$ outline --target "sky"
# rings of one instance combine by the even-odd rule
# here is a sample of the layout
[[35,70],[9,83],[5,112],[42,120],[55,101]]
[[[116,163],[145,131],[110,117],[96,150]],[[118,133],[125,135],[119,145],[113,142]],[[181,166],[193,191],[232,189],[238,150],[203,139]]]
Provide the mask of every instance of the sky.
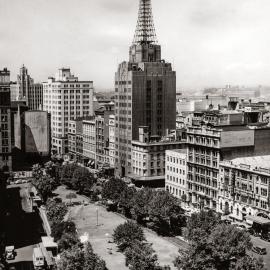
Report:
[[[7,67],[11,70],[11,79],[15,79],[21,65],[24,64],[36,82],[45,81],[50,76],[54,75],[58,68],[69,67],[75,75],[84,80],[93,80],[97,89],[112,89],[114,85],[114,74],[119,63],[128,59],[128,51],[133,39],[137,20],[139,0],[0,0],[0,68]],[[174,69],[177,73],[177,89],[198,89],[208,87],[220,87],[228,84],[235,85],[270,85],[270,0],[152,0],[155,27],[159,43],[162,47],[162,58],[172,63]]]

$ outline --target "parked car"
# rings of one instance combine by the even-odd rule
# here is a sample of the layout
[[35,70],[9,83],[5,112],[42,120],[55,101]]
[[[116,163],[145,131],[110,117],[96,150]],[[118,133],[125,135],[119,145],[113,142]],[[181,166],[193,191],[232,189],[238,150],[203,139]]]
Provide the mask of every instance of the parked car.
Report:
[[259,246],[253,246],[252,251],[260,255],[266,255],[267,253],[266,248]]
[[22,180],[20,179],[18,180],[17,181],[16,179],[15,184],[21,184],[22,182]]
[[15,259],[15,255],[16,255],[14,246],[7,246],[5,249],[5,256],[6,260],[11,260]]
[[245,225],[239,224],[235,226],[237,227],[237,228],[242,230],[246,230],[247,229]]

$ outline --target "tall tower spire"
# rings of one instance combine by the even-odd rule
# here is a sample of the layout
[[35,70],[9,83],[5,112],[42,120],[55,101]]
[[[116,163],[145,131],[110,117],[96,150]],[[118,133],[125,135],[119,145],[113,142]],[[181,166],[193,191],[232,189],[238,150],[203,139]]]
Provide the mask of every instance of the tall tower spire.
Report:
[[148,44],[152,43],[156,44],[158,43],[155,30],[152,12],[151,1],[152,0],[140,0],[138,16],[138,19],[135,33],[134,37],[133,44]]

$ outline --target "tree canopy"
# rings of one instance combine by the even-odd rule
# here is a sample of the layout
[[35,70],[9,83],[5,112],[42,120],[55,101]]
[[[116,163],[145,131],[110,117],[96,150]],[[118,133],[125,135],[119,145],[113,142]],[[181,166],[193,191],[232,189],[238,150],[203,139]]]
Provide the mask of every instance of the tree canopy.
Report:
[[60,260],[57,263],[57,269],[62,270],[75,270],[73,269],[80,270],[107,270],[106,265],[104,261],[98,256],[94,253],[91,245],[88,241],[83,248],[77,245],[73,246],[73,247],[62,252]]
[[123,251],[128,247],[130,247],[133,242],[136,241],[145,241],[145,238],[144,233],[141,227],[134,222],[130,221],[128,221],[123,224],[121,224],[115,229],[113,234],[113,238],[115,242],[118,246],[121,251]]
[[256,259],[249,256],[247,252],[252,246],[250,235],[246,232],[237,228],[235,225],[227,225],[220,222],[220,218],[212,211],[203,211],[197,214],[193,214],[187,225],[187,238],[190,240],[188,250],[180,250],[180,256],[175,259],[175,264],[178,269],[187,270],[198,270],[211,269],[216,270],[249,269],[264,269],[262,268],[252,268],[254,265],[259,267],[262,263]]
[[54,199],[49,199],[46,204],[46,210],[47,216],[50,222],[53,223],[58,223],[62,221],[68,210],[66,205],[62,202],[60,202]]
[[119,203],[121,194],[124,189],[127,188],[127,187],[124,181],[120,179],[116,178],[112,178],[110,179],[104,183],[101,195],[104,199],[111,200],[115,203]]
[[32,182],[32,183],[36,188],[40,194],[44,202],[46,202],[48,198],[52,195],[53,189],[54,191],[57,186],[57,185],[54,179],[48,175],[43,175],[40,177],[36,175],[37,177],[37,178],[35,177]]

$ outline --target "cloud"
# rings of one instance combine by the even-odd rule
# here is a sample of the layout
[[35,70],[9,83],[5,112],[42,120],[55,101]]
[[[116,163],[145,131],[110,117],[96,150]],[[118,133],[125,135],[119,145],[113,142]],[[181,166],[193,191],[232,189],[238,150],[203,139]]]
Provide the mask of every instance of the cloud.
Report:
[[[93,80],[96,86],[104,88],[113,88],[113,79],[118,63],[128,59],[128,50],[133,38],[136,25],[139,0],[4,0],[0,0],[0,65],[10,67],[14,79],[22,62],[26,65],[36,81],[44,81],[50,75],[54,74],[56,69],[67,64],[80,78]],[[269,80],[270,38],[269,32],[270,18],[270,0],[152,0],[154,19],[158,39],[162,47],[162,57],[172,63],[177,73],[177,86],[185,88],[196,88],[214,85],[224,85],[228,83],[247,84],[270,84]]]

